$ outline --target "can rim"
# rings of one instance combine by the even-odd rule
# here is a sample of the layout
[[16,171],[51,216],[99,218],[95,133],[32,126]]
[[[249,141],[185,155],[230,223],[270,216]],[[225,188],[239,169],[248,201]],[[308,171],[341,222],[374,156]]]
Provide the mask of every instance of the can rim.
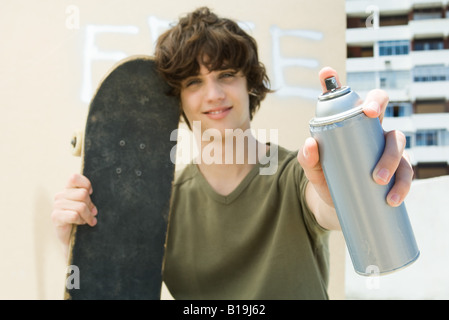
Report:
[[333,99],[340,96],[347,94],[351,91],[351,88],[349,86],[345,86],[343,87],[326,92],[322,94],[317,98],[322,101]]
[[331,124],[345,120],[349,118],[354,117],[358,115],[363,112],[363,106],[359,106],[343,112],[333,115],[325,117],[316,117],[310,120],[309,125],[312,126],[319,126]]

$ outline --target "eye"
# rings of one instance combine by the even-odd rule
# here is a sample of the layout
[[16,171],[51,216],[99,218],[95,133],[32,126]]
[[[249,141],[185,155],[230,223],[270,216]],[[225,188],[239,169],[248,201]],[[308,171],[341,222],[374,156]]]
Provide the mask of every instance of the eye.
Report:
[[185,80],[183,84],[183,85],[185,88],[200,84],[201,82],[201,80],[197,78],[191,78],[186,80]]
[[220,78],[226,79],[227,78],[233,78],[236,76],[237,72],[234,70],[227,70],[225,71],[224,71],[220,74]]

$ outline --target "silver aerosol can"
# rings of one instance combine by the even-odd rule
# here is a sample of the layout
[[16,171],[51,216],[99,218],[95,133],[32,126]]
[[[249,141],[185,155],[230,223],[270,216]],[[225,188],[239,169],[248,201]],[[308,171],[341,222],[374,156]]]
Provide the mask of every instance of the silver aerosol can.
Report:
[[310,133],[318,142],[320,160],[333,201],[352,262],[356,272],[362,275],[385,274],[398,270],[414,262],[419,257],[419,252],[404,202],[398,207],[392,207],[386,203],[386,197],[394,182],[394,176],[388,185],[383,186],[376,183],[372,177],[372,173],[384,150],[385,139],[382,127],[378,118],[369,118],[364,114],[360,105],[360,97],[349,87],[338,87],[337,80],[333,77],[325,80],[328,91],[319,96],[315,118],[310,121]]

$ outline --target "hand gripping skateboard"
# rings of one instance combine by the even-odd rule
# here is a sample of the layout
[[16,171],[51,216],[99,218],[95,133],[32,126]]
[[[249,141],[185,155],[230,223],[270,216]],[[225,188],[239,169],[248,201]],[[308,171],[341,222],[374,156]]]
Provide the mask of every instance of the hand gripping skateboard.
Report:
[[[148,56],[135,56],[122,61],[104,78],[90,104],[83,141],[83,174],[91,181],[94,192],[91,197],[98,210],[98,222],[96,226],[81,225],[74,227],[72,233],[69,265],[79,273],[79,286],[66,286],[65,299],[160,299],[163,258],[169,212],[169,206],[175,165],[169,157],[174,144],[170,139],[170,133],[178,127],[179,113],[179,103],[177,99],[167,95],[169,87],[159,76],[155,67],[155,62]],[[73,143],[75,148],[80,150],[80,134]]]

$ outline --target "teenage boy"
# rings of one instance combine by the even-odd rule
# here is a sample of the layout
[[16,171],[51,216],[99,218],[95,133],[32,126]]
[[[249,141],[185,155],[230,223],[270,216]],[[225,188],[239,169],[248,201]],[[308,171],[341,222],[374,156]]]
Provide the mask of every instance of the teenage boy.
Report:
[[[159,38],[155,55],[159,71],[181,103],[182,117],[190,127],[199,123],[201,136],[213,130],[213,139],[200,139],[200,157],[214,152],[213,158],[223,161],[202,161],[198,159],[186,167],[177,177],[174,184],[164,270],[164,280],[174,299],[326,299],[329,269],[328,244],[329,230],[338,230],[340,226],[319,160],[318,147],[314,139],[308,138],[298,152],[294,153],[274,144],[264,144],[248,133],[251,121],[261,102],[271,90],[264,66],[259,62],[256,42],[233,21],[219,17],[206,8],[200,8],[180,19],[178,23]],[[89,196],[95,191],[86,177],[75,173],[69,180],[64,190],[56,196],[52,218],[59,238],[67,250],[72,224],[87,224],[94,227],[102,218]],[[373,179],[380,184],[386,184],[396,172],[396,182],[385,200],[392,206],[398,206],[409,191],[413,174],[410,164],[404,156],[405,136],[398,131],[386,132],[386,148],[373,173]],[[388,101],[387,95],[382,90],[372,90],[363,104],[366,116],[382,118]],[[323,68],[318,76],[325,91],[324,79],[338,75],[332,68]],[[276,162],[276,171],[260,175],[261,169]],[[264,161],[254,162],[254,152],[265,155]],[[236,159],[239,151],[243,158]]]

